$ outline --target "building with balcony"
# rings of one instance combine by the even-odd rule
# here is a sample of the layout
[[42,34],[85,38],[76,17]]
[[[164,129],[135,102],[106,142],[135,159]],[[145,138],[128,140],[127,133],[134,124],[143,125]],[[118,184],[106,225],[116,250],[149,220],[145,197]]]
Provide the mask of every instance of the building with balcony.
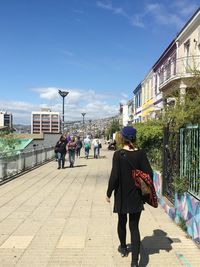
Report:
[[169,102],[174,100],[170,97],[174,92],[178,92],[180,96],[185,94],[192,86],[191,81],[191,77],[193,77],[196,70],[200,71],[200,7],[196,12],[186,24],[162,55],[153,67],[156,74],[158,84],[158,88],[163,94],[164,99]]
[[7,112],[0,111],[0,127],[9,127],[10,129],[13,128],[13,117],[11,113],[7,113]]
[[49,109],[43,109],[40,111],[36,112],[32,112],[31,119],[31,133],[33,134],[38,133],[36,134],[43,133],[60,133],[60,117],[59,112],[53,112]]
[[143,121],[153,118],[157,118],[161,116],[164,104],[175,104],[175,98],[173,97],[174,93],[182,97],[188,92],[193,89],[192,79],[197,71],[200,71],[200,7],[185,25],[161,55],[140,84],[133,92],[134,96],[134,122]]

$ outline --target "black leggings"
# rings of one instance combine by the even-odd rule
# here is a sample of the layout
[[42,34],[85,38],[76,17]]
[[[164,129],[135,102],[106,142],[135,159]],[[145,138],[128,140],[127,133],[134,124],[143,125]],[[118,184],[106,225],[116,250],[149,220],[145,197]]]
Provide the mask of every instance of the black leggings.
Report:
[[[139,223],[141,212],[138,213],[130,214],[129,215],[129,226],[131,237],[131,242],[132,260],[134,261],[138,261],[138,259],[140,248],[140,240]],[[126,246],[126,228],[127,218],[127,214],[118,214],[118,234],[121,246],[124,247]]]

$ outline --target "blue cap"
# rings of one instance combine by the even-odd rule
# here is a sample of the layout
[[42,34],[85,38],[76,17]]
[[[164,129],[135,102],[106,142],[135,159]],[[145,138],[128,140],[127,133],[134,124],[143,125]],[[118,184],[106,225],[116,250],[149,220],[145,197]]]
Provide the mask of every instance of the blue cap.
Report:
[[128,126],[124,127],[121,131],[122,137],[127,140],[131,141],[131,140],[136,138],[136,129],[134,127],[130,126]]

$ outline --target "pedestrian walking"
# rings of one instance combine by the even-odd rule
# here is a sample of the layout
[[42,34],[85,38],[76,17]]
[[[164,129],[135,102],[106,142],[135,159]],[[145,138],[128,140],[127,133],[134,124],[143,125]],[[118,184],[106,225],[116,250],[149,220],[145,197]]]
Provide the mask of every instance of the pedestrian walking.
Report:
[[93,139],[92,143],[94,152],[94,158],[96,158],[97,159],[99,155],[99,140],[100,139],[97,138]]
[[58,163],[58,169],[64,168],[65,162],[66,150],[66,146],[67,142],[65,136],[62,135],[57,143],[56,142],[55,150],[54,150],[56,154]]
[[85,155],[85,156],[87,160],[89,156],[89,152],[91,147],[91,141],[88,135],[84,140],[83,143],[84,143]]
[[76,145],[77,147],[74,135],[72,138],[71,136],[71,138],[67,145],[67,150],[69,154],[69,159],[70,167],[74,167],[75,159]]
[[136,147],[136,129],[130,126],[128,126],[123,128],[121,132],[123,148],[119,150],[114,152],[112,164],[112,168],[108,185],[106,198],[107,202],[110,202],[110,198],[114,190],[114,207],[113,212],[118,214],[118,223],[117,230],[120,243],[119,250],[122,257],[128,256],[127,242],[126,239],[126,234],[127,214],[129,218],[129,225],[131,240],[131,250],[132,256],[131,267],[135,267],[139,266],[138,262],[140,247],[140,241],[139,222],[141,213],[144,208],[144,202],[141,190],[139,190],[134,181],[132,175],[133,168],[130,162],[134,165],[136,169],[139,169],[148,174],[149,174],[151,181],[153,178],[153,172],[145,152],[141,150]]
[[80,136],[78,136],[76,142],[76,156],[79,157],[80,157],[80,153],[82,146],[82,141],[80,140]]

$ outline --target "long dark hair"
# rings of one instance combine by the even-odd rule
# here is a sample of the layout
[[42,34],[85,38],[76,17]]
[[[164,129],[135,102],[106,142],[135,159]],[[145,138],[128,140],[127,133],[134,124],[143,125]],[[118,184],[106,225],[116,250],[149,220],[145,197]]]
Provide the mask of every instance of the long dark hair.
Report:
[[123,145],[128,145],[129,147],[129,149],[135,149],[136,147],[136,138],[131,138],[130,140],[126,139],[125,140],[122,136],[122,145],[125,146]]

